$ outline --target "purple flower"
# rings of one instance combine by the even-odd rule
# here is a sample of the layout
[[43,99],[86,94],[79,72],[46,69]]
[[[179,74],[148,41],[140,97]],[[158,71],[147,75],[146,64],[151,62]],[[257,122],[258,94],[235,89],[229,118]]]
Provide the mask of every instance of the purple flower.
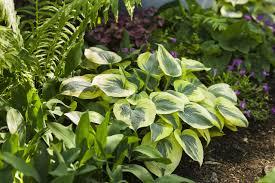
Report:
[[275,114],[275,107],[274,105],[271,109],[271,112],[274,116]]
[[244,19],[248,21],[252,20],[252,17],[250,15],[246,14],[245,16],[244,14]]
[[258,15],[257,18],[258,21],[262,21],[264,19],[264,15]]
[[244,111],[245,116],[249,118],[251,117],[251,111],[249,110],[245,110],[247,111]]
[[246,70],[245,69],[241,69],[239,73],[240,73],[241,76],[244,76],[246,74]]
[[272,26],[272,22],[268,19],[264,21],[265,25],[268,26]]
[[249,76],[250,77],[254,77],[255,76],[255,72],[251,72]]
[[134,48],[130,48],[130,52],[133,52],[137,49]]
[[233,65],[229,65],[228,67],[228,71],[233,71],[234,70],[234,66]]
[[178,56],[177,52],[173,51],[170,51],[170,54],[175,58],[177,58],[177,54]]
[[124,53],[128,53],[129,51],[129,49],[127,48],[121,48],[121,51]]
[[268,93],[270,88],[269,87],[268,83],[264,83],[263,86],[263,88],[264,92]]
[[265,77],[268,76],[269,76],[269,71],[268,73],[265,69],[262,73],[264,77],[265,75]]
[[237,96],[240,95],[241,92],[239,90],[235,90],[237,91],[234,91]]
[[240,105],[241,110],[242,109],[245,109],[246,108],[246,104],[245,100],[242,100],[239,105]]
[[238,58],[236,58],[235,60],[234,58],[232,65],[238,67],[242,64],[243,60]]
[[172,37],[173,38],[169,38],[172,43],[176,43],[177,41],[177,39]]

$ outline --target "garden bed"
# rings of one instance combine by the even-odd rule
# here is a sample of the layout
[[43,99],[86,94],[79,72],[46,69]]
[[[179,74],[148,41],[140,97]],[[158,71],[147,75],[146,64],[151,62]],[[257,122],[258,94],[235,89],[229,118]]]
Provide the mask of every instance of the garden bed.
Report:
[[[205,150],[205,158],[204,163],[201,167],[196,163],[185,156],[183,161],[177,169],[176,174],[187,177],[199,183],[217,183],[221,182],[226,183],[236,183],[234,182],[249,183],[254,182],[271,170],[275,165],[275,115],[268,122],[251,122],[249,127],[241,129],[237,132],[225,131],[225,136],[215,138]],[[275,94],[275,81],[273,78],[270,85],[273,86],[271,92],[274,104]]]

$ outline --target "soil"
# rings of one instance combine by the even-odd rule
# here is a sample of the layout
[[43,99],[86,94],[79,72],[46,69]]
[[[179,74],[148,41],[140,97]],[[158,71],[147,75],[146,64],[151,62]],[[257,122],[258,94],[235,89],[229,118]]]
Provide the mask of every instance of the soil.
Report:
[[[209,146],[205,148],[204,164],[200,167],[197,162],[192,161],[186,156],[184,157],[182,162],[174,173],[185,177],[200,183],[252,183],[257,182],[257,180],[271,170],[275,165],[275,115],[267,122],[251,122],[249,127],[240,129],[237,132],[225,131],[226,136],[220,137],[214,137]],[[275,77],[270,84],[270,86],[274,86],[270,92],[273,97],[271,98],[275,99]],[[272,101],[275,105],[275,100]]]

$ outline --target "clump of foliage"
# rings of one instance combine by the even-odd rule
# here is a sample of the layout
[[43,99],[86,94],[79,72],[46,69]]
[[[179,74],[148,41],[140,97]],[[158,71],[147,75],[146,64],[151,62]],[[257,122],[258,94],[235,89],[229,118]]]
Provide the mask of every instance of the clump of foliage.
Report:
[[[1,36],[0,46],[1,58],[0,72],[2,90],[0,98],[0,173],[1,181],[8,182],[131,182],[133,175],[143,182],[193,182],[187,179],[171,174],[180,162],[183,152],[201,165],[203,161],[203,148],[200,136],[209,144],[212,136],[223,135],[222,131],[224,126],[232,130],[249,125],[247,119],[237,107],[237,97],[229,85],[222,83],[207,87],[195,76],[194,72],[210,70],[199,62],[185,58],[179,59],[173,58],[162,45],[158,45],[158,50],[154,53],[147,52],[139,55],[137,59],[130,57],[123,58],[115,53],[98,47],[84,48],[83,38],[87,27],[95,25],[102,14],[106,18],[110,7],[116,17],[118,13],[118,1],[74,0],[32,1],[19,9],[20,20],[16,15],[13,0],[0,1]],[[132,15],[134,5],[140,2],[136,0],[124,0],[128,11]]]
[[[240,68],[241,60],[236,58],[233,63],[229,66],[229,70],[219,75],[213,73],[212,75],[208,75],[209,80],[210,84],[218,83],[221,82],[228,83],[232,88],[238,97],[238,104],[241,109],[246,116],[251,120],[258,121],[265,121],[269,119],[271,114],[273,113],[271,105],[270,89],[268,83],[258,84],[255,80],[253,73],[249,73],[245,70]],[[263,71],[263,75],[267,76],[269,73]]]
[[139,48],[147,44],[152,32],[158,28],[161,28],[163,25],[163,19],[159,16],[155,15],[157,10],[153,8],[151,8],[144,10],[140,9],[136,10],[133,17],[131,17],[125,12],[121,12],[118,18],[117,22],[115,18],[108,19],[108,22],[103,22],[95,28],[88,32],[86,36],[88,41],[92,44],[101,44],[106,46],[111,49],[118,51],[126,52],[130,52],[134,48]]
[[200,7],[195,1],[187,1],[189,5],[188,11],[178,6],[173,6],[162,10],[160,14],[165,20],[165,24],[163,28],[155,31],[151,39],[153,43],[157,41],[165,45],[168,49],[177,52],[178,56],[183,56],[201,61],[207,66],[217,68],[219,72],[225,70],[233,58],[242,58],[248,71],[255,72],[255,76],[259,81],[263,80],[262,74],[262,70],[270,71],[270,66],[275,64],[275,54],[274,49],[275,41],[273,32],[274,30],[273,26],[274,24],[270,18],[273,15],[252,16],[244,13],[245,17],[235,18],[225,17],[221,16],[219,12],[211,9],[205,10]]
[[275,180],[275,168],[273,168],[271,172],[267,173],[264,177],[260,178],[257,183],[273,183]]

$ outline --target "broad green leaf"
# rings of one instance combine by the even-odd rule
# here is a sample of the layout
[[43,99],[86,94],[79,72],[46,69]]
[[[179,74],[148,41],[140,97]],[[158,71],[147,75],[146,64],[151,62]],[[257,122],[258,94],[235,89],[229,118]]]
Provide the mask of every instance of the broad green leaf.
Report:
[[203,162],[203,147],[199,138],[196,134],[197,133],[190,129],[186,129],[188,130],[184,130],[181,134],[180,130],[175,130],[174,133],[175,137],[177,141],[181,146],[187,155],[191,157],[194,161],[198,161],[201,166]]
[[181,131],[182,127],[182,124],[177,113],[172,113],[174,114],[167,114],[159,115],[163,121],[167,123],[172,125],[174,129],[180,129]]
[[155,180],[155,183],[195,183],[195,182],[189,179],[182,177],[179,176],[174,174],[170,174],[172,175],[168,175],[160,177]]
[[204,66],[205,65],[200,62],[195,60],[183,58],[181,58],[182,63],[189,72],[201,71],[205,70],[203,71],[208,71],[212,68],[208,68]]
[[113,153],[113,152],[119,144],[123,138],[125,136],[122,134],[114,134],[116,135],[112,135],[107,137],[106,152],[109,153]]
[[246,118],[243,114],[233,103],[228,100],[221,97],[218,97],[216,101],[216,107],[217,109],[220,113],[225,119],[225,123],[231,126],[247,127],[248,126],[248,122]]
[[163,156],[159,151],[151,146],[147,145],[140,145],[133,149],[133,152],[136,152],[141,155],[134,159],[145,161],[151,161],[158,162],[166,164],[170,164],[171,162],[170,160],[164,157]]
[[115,116],[117,120],[120,120],[128,124],[131,129],[136,130],[139,128],[144,127],[151,125],[154,121],[156,113],[156,108],[153,102],[149,99],[143,99],[139,100],[135,106],[130,106],[129,102],[125,99],[121,99],[114,104],[113,111]]
[[104,150],[105,146],[106,147],[107,142],[108,130],[108,126],[110,118],[110,112],[107,112],[104,120],[101,124],[97,126],[96,131],[96,138],[99,143],[100,141],[100,144]]
[[149,98],[148,94],[144,91],[141,92],[137,94],[134,94],[126,98],[126,99],[130,104],[135,105],[137,104],[138,100],[146,98],[150,99]]
[[93,80],[92,85],[98,86],[107,96],[114,97],[126,97],[130,96],[136,92],[137,88],[138,87],[134,84],[128,81],[122,76],[118,74],[98,74]]
[[190,101],[197,102],[201,101],[205,98],[204,94],[204,90],[201,88],[187,81],[181,80],[176,80],[174,83],[174,87],[176,91],[182,93],[186,95]]
[[152,100],[156,107],[156,110],[157,114],[170,114],[184,109],[184,104],[188,102],[187,100],[184,101],[180,98],[174,95],[167,92],[152,92],[150,95],[150,99]]
[[134,164],[131,164],[127,165],[123,165],[122,170],[124,172],[128,172],[133,174],[134,175],[140,180],[144,183],[150,183],[154,182],[154,180],[150,173],[143,167],[139,165]]
[[4,161],[9,164],[14,168],[19,171],[23,173],[24,175],[32,177],[38,182],[40,182],[40,178],[38,173],[31,165],[26,163],[25,161],[20,158],[19,158],[12,154],[7,152],[6,152],[1,153],[0,151],[0,160]]
[[158,76],[161,75],[162,71],[160,69],[159,64],[156,58],[156,54],[153,54],[149,52],[145,52],[145,53],[139,55],[139,57],[137,59],[137,63],[139,68],[147,73],[147,74],[154,75]]
[[151,136],[151,140],[154,141],[158,141],[167,137],[171,134],[173,130],[173,126],[169,124],[162,121],[163,120],[158,120],[158,121],[150,125]]
[[155,142],[151,141],[151,134],[147,133],[144,137],[142,141],[143,146],[144,145],[149,145],[158,150],[162,155],[162,156],[167,158],[171,160],[171,164],[166,164],[154,162],[146,162],[144,163],[147,168],[154,174],[160,177],[164,175],[169,175],[176,169],[179,164],[181,160],[182,154],[182,149],[180,145],[177,142],[173,134],[173,133],[168,137],[159,141]]
[[76,76],[65,80],[61,83],[60,90],[62,95],[72,96],[77,97],[81,99],[93,99],[101,95],[101,93],[99,89],[97,87],[93,86],[91,82],[94,77],[94,75],[88,74],[86,75],[80,76]]
[[117,63],[121,61],[123,59],[120,56],[113,52],[104,50],[100,48],[96,47],[91,47],[87,49],[85,49],[84,54],[88,61],[101,65],[107,65]]
[[74,44],[73,46],[70,50],[67,56],[66,55],[65,69],[64,67],[65,76],[67,76],[81,63],[81,59],[83,55],[83,51],[82,50],[84,42],[84,40],[83,40]]
[[18,130],[24,119],[23,118],[23,117],[19,111],[13,108],[10,108],[7,113],[6,118],[8,128],[11,134],[15,134]]
[[237,97],[236,95],[229,85],[224,83],[221,83],[213,85],[208,88],[208,91],[215,95],[217,97],[223,97],[229,100],[235,104],[237,103]]
[[90,138],[90,131],[89,133],[90,125],[89,115],[86,111],[81,117],[79,121],[76,129],[75,140],[76,146],[80,148],[83,146],[83,142],[86,140],[87,145],[89,148],[89,144],[91,143],[89,136]]
[[68,148],[72,148],[76,147],[75,139],[75,135],[72,130],[72,126],[71,125],[67,127],[63,126],[64,125],[57,123],[53,122],[51,123],[47,123],[48,126],[50,130],[58,140],[62,140],[64,143]]
[[158,45],[157,55],[157,59],[159,63],[160,67],[165,74],[169,76],[176,77],[178,77],[182,75],[182,71],[181,66],[176,60],[162,45]]
[[[79,121],[81,117],[84,113],[82,112],[76,111],[73,111],[63,114],[70,119],[74,124],[78,125]],[[101,123],[104,119],[104,118],[100,113],[93,111],[88,111],[89,118],[90,122],[97,124],[101,124]]]
[[229,5],[223,5],[220,10],[221,15],[225,17],[234,18],[241,18],[243,15],[244,14],[240,11],[235,10],[235,8]]
[[194,128],[201,129],[205,129],[210,128],[215,125],[213,125],[213,120],[214,120],[209,112],[205,108],[198,104],[194,103],[191,102],[191,103],[185,105],[184,111],[182,111],[178,112],[179,117],[186,123],[192,127]]
[[68,175],[59,177],[58,177],[51,181],[51,183],[73,183],[75,175],[73,174]]

